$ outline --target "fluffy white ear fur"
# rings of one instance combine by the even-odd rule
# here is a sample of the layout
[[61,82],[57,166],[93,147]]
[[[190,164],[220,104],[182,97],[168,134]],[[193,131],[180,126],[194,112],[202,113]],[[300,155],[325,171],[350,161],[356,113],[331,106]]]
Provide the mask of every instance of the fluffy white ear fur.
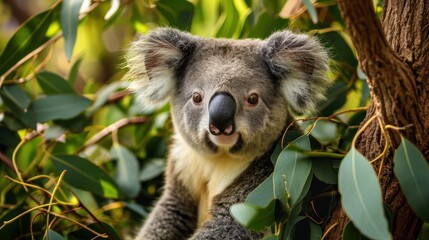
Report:
[[280,86],[284,96],[294,110],[301,113],[315,112],[317,101],[324,99],[324,93],[331,82],[327,77],[329,56],[326,51],[315,38],[309,36],[304,34],[296,34],[289,31],[281,31],[273,34],[265,41],[262,50],[264,59],[273,74],[281,81]]
[[149,110],[166,102],[173,93],[176,86],[177,79],[176,72],[185,56],[193,46],[193,37],[190,35],[171,28],[161,28],[150,32],[147,36],[142,36],[132,43],[126,56],[126,65],[128,71],[124,78],[130,82],[130,89],[136,93],[139,101],[144,109]]

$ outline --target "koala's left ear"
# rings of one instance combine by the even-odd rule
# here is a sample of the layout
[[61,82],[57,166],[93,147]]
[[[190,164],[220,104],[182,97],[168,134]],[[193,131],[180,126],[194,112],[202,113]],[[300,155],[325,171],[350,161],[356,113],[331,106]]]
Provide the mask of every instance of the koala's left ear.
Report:
[[325,90],[330,86],[330,81],[326,75],[328,71],[328,62],[329,58],[327,53],[316,39],[307,35],[301,34],[296,34],[289,31],[281,31],[273,34],[263,42],[262,52],[263,58],[274,76],[281,81],[280,84],[283,95],[292,107],[295,110],[302,113],[315,111],[316,104],[318,100],[324,99]]
[[142,104],[143,108],[150,109],[167,101],[174,91],[180,78],[180,70],[186,64],[186,60],[192,52],[196,45],[196,39],[189,34],[172,28],[160,28],[150,32],[146,35],[139,38],[132,44],[126,56],[126,66],[129,72],[123,77],[131,82],[130,89],[136,92],[139,100]]

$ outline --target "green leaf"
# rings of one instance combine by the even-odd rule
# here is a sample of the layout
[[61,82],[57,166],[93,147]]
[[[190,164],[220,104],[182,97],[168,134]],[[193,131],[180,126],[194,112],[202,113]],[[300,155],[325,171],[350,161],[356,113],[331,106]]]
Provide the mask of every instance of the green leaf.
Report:
[[202,1],[197,1],[195,7],[195,13],[192,19],[191,32],[199,36],[210,37],[212,36],[214,27],[219,16],[219,13],[217,9],[219,9],[219,0],[204,0]]
[[[99,233],[106,233],[110,236],[109,237],[108,239],[115,240],[120,240],[120,238],[113,228],[108,224],[103,222],[98,222],[100,223],[94,223],[87,225],[87,227]],[[100,239],[95,234],[87,230],[88,229],[81,228],[81,229],[71,232],[68,235],[68,239],[72,240],[93,239]],[[101,224],[102,226],[99,225]]]
[[222,6],[224,9],[224,11],[219,19],[223,21],[218,30],[216,34],[216,37],[221,38],[227,38],[238,37],[238,33],[240,33],[243,25],[242,21],[240,21],[240,14],[237,8],[236,9],[235,1],[227,0],[221,0]]
[[192,18],[194,13],[194,7],[192,3],[188,1],[184,0],[173,0],[175,1],[167,0],[160,0],[156,2],[157,8],[162,15],[168,20],[170,26],[175,27],[182,30],[188,30],[188,29],[192,22]]
[[77,78],[79,70],[80,65],[82,62],[83,58],[80,58],[76,60],[76,61],[73,65],[70,71],[67,79],[71,86],[72,85],[75,83],[75,82]]
[[33,113],[35,117],[37,122],[46,122],[50,120],[63,119],[67,119],[75,117],[91,104],[91,101],[84,97],[77,95],[65,94],[63,95],[50,95],[36,100],[30,105],[29,111]]
[[276,235],[269,235],[271,236],[267,236],[262,239],[263,240],[279,240],[279,237]]
[[65,49],[66,56],[69,61],[72,55],[76,39],[77,33],[77,28],[79,20],[79,11],[81,7],[83,0],[64,0],[62,5],[61,12],[61,26],[63,33]]
[[341,194],[341,200],[344,210],[351,220],[360,231],[368,237],[376,239],[391,239],[391,235],[389,231],[387,220],[384,213],[381,190],[377,177],[372,166],[365,157],[353,147],[352,148],[342,161],[339,170],[339,190]]
[[318,20],[317,12],[312,3],[311,0],[302,0],[303,3],[307,9],[308,12],[310,16],[313,23],[315,24],[319,21]]
[[412,143],[408,140],[402,137],[402,141],[395,153],[394,158],[394,171],[401,187],[406,197],[408,202],[416,215],[426,222],[429,222],[429,188],[426,183],[429,183],[429,166],[420,150]]
[[272,174],[263,182],[249,194],[245,202],[249,204],[250,204],[262,207],[266,206],[274,199],[273,186],[273,174]]
[[0,145],[6,146],[8,148],[15,148],[18,143],[20,142],[20,138],[17,132],[0,125]]
[[55,231],[51,229],[49,229],[48,232],[48,237],[46,237],[46,234],[43,238],[43,240],[60,240],[64,239],[60,234]]
[[118,144],[113,144],[111,151],[112,158],[117,159],[118,163],[116,173],[116,181],[118,185],[128,197],[136,197],[140,191],[140,183],[138,178],[139,173],[139,169],[138,162],[135,156],[126,148]]
[[108,100],[111,95],[119,89],[121,88],[125,88],[130,84],[126,82],[115,82],[113,83],[108,85],[102,88],[97,92],[97,96],[96,99],[92,105],[88,108],[88,112],[91,114],[103,106]]
[[338,135],[337,128],[337,124],[333,122],[325,120],[321,120],[316,123],[316,125],[313,130],[312,129],[311,135],[315,138],[322,144],[328,144],[336,141]]
[[0,56],[0,75],[4,74],[8,70],[28,54],[50,39],[47,33],[49,27],[56,17],[56,12],[59,7],[55,7],[55,8],[48,10],[36,15],[23,24],[12,37],[7,44],[4,50]]
[[290,202],[291,206],[297,203],[302,194],[306,183],[311,174],[312,161],[299,151],[311,151],[310,142],[308,136],[302,136],[289,144],[280,154],[276,163],[273,175],[274,185],[274,190],[275,198],[279,199],[283,203],[288,202],[287,195],[288,191],[290,194]]
[[353,223],[354,222],[349,221],[344,228],[342,234],[342,239],[345,240],[371,240],[368,238],[364,235],[357,229]]
[[71,94],[75,93],[75,92],[68,82],[65,79],[58,75],[54,73],[50,72],[41,72],[36,75],[37,80],[44,93],[48,95],[59,94]]
[[143,182],[146,181],[150,180],[158,176],[164,172],[165,170],[165,159],[157,158],[153,159],[152,159],[145,163],[141,172],[140,173],[139,180]]
[[69,184],[77,188],[88,191],[103,197],[110,198],[116,198],[120,197],[120,193],[113,179],[105,172],[97,166],[88,160],[80,157],[69,155],[53,155],[51,157],[55,172],[59,175],[63,170],[68,170],[63,179]]
[[27,127],[34,129],[36,128],[36,121],[34,121],[34,117],[33,112],[29,111],[30,99],[28,95],[17,85],[9,85],[1,88],[0,95],[5,105],[10,111],[10,113],[18,119],[21,123]]
[[338,182],[338,173],[336,172],[332,163],[333,160],[332,160],[328,158],[322,157],[320,158],[313,158],[312,167],[313,172],[316,177],[320,180],[328,184],[337,184]]
[[245,226],[250,229],[257,231],[262,231],[265,227],[273,225],[275,222],[275,214],[276,200],[272,200],[266,207],[262,207],[246,203],[241,203],[232,205],[230,209],[231,215],[241,224]]
[[322,230],[321,226],[318,225],[310,221],[309,224],[311,233],[310,238],[312,240],[318,240],[322,239]]

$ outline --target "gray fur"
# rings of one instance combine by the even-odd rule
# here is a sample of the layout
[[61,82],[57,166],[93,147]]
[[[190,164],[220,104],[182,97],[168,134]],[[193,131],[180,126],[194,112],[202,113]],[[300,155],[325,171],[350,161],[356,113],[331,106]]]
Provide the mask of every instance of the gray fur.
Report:
[[[317,101],[321,99],[329,81],[325,76],[328,64],[327,54],[316,40],[306,35],[292,33],[288,31],[276,32],[266,40],[234,40],[201,38],[169,28],[160,28],[138,39],[131,47],[127,55],[129,72],[125,77],[133,82],[131,87],[137,94],[143,107],[147,108],[171,100],[173,122],[175,131],[175,141],[171,145],[164,193],[136,239],[170,239],[174,240],[187,239],[199,240],[218,239],[259,239],[263,234],[250,231],[236,222],[229,213],[230,206],[236,203],[243,202],[251,191],[270,175],[273,168],[269,159],[274,144],[292,118],[289,107],[301,112],[313,111]],[[210,98],[217,92],[226,92],[232,96],[237,104],[234,118],[236,131],[236,140],[233,145],[223,145],[215,144],[216,140],[208,131],[209,119],[208,106]],[[201,219],[199,210],[207,192],[210,217],[198,228],[197,221]],[[257,93],[259,97],[258,105],[250,105],[245,101],[251,93]],[[222,177],[222,161],[233,169],[238,168],[237,172],[225,172],[225,178]],[[204,101],[196,105],[191,99],[194,93],[200,93]]]

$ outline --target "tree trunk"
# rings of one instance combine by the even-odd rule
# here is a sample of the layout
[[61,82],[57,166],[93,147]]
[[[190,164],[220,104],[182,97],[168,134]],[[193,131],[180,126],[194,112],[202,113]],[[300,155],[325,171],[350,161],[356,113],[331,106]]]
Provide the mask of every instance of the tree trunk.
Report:
[[[339,6],[358,57],[360,67],[366,75],[371,94],[371,100],[367,115],[364,123],[370,118],[376,115],[383,126],[390,125],[404,128],[400,133],[415,144],[423,153],[426,159],[429,160],[429,60],[429,0],[421,0],[385,1],[382,14],[381,23],[375,16],[372,0],[338,0]],[[392,226],[392,234],[394,239],[416,239],[421,227],[421,222],[411,210],[401,190],[393,171],[393,154],[400,142],[399,131],[387,130],[387,142],[389,147],[384,157],[373,164],[379,178],[383,194],[384,203],[390,205],[394,214]],[[379,121],[374,121],[364,130],[355,147],[369,159],[374,159],[382,153],[385,146],[385,140]],[[325,230],[329,229],[328,239],[340,239],[344,227],[348,220],[341,206],[337,206]]]

